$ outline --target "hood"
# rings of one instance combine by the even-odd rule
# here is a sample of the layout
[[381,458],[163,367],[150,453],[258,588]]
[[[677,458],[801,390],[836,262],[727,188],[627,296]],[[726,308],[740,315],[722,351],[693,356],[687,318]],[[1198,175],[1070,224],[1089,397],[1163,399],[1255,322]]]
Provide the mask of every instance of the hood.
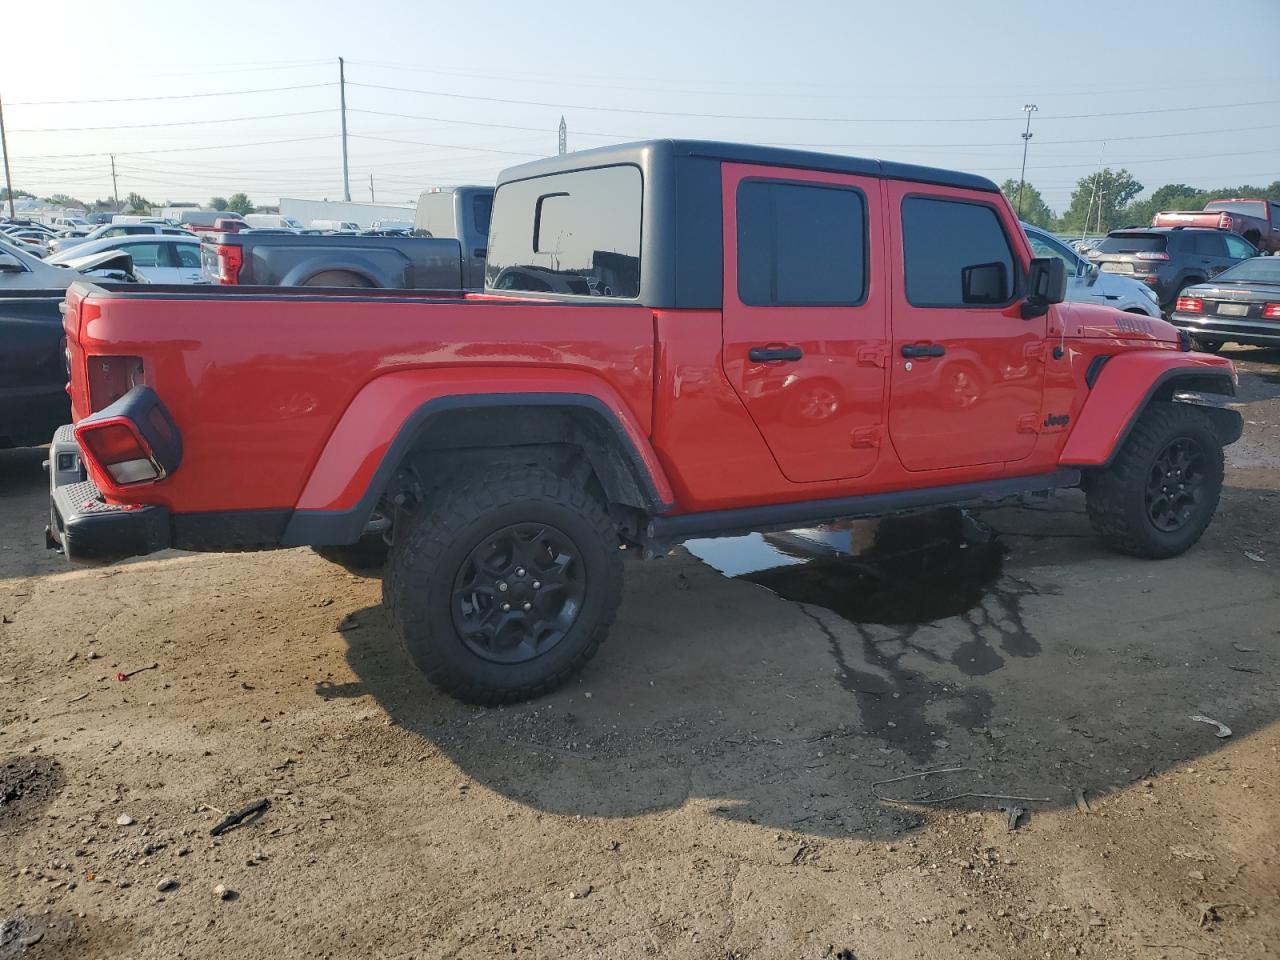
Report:
[[1161,319],[1155,319],[1139,314],[1125,312],[1109,306],[1077,302],[1065,302],[1058,305],[1063,325],[1063,336],[1074,339],[1143,341],[1177,348],[1179,344],[1179,333],[1173,325]]

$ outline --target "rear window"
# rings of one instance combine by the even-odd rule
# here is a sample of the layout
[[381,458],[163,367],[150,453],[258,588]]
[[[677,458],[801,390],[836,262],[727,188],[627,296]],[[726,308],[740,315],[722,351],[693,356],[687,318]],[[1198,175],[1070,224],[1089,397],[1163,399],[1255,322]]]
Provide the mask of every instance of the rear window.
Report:
[[489,227],[486,285],[494,289],[548,292],[630,299],[639,296],[643,184],[639,168],[628,164],[545,176],[503,184],[497,192]]
[[1167,239],[1164,235],[1156,234],[1110,234],[1097,245],[1096,249],[1102,252],[1108,253],[1164,252],[1167,247]]
[[1204,209],[1210,211],[1236,213],[1261,219],[1267,219],[1268,214],[1266,202],[1260,201],[1214,201],[1207,204]]
[[[1257,257],[1238,264],[1218,274],[1215,279],[1219,282],[1255,282],[1275,285],[1280,287],[1280,257]],[[1275,294],[1280,298],[1280,289]]]

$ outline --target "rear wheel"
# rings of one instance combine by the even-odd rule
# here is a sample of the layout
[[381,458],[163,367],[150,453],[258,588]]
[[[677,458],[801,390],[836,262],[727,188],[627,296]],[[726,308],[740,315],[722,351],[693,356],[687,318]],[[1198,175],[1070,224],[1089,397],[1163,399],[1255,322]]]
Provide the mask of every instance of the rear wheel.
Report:
[[1087,511],[1093,528],[1113,549],[1126,554],[1149,558],[1167,558],[1183,553],[1200,538],[1216,511],[1223,482],[1223,455],[1219,438],[1208,415],[1191,405],[1154,401],[1142,414],[1110,466],[1086,476]]
[[622,564],[616,531],[603,505],[577,482],[540,466],[508,464],[462,479],[399,519],[384,579],[383,598],[414,662],[434,685],[463,701],[490,705],[529,699],[555,689],[585,665],[606,635],[621,599]]
[[321,272],[308,279],[304,285],[309,286],[364,288],[371,288],[375,285],[367,279],[357,274],[347,271],[334,270]]

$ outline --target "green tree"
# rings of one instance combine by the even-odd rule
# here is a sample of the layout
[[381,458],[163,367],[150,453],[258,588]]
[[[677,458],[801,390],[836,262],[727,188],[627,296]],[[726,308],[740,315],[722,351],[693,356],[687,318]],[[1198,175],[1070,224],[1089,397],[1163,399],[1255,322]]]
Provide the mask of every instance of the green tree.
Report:
[[214,196],[208,202],[208,206],[210,209],[223,211],[228,209],[228,199],[224,197]]
[[145,214],[149,213],[152,205],[151,202],[136,192],[130,192],[125,200],[125,205],[131,213],[138,214]]
[[1026,222],[1044,229],[1050,229],[1055,219],[1053,211],[1048,207],[1039,191],[1030,182],[1021,184],[1022,197],[1020,205],[1018,196],[1020,184],[1018,180],[1009,177],[1001,186],[1001,190],[1015,210],[1021,209],[1020,218]]
[[[13,192],[13,199],[35,199],[35,195],[26,191],[16,188]],[[0,200],[9,200],[9,193],[8,188],[0,187]]]
[[232,195],[227,201],[227,205],[224,209],[244,215],[254,213],[255,207],[245,193],[240,192]]
[[1107,168],[1094,174],[1081,178],[1071,196],[1070,204],[1061,221],[1060,228],[1067,232],[1076,233],[1087,230],[1092,233],[1105,232],[1122,225],[1121,211],[1143,190],[1143,185],[1124,168],[1115,171]]
[[85,203],[75,198],[63,193],[56,193],[48,197],[43,198],[45,202],[64,207],[69,207],[82,208],[87,207]]

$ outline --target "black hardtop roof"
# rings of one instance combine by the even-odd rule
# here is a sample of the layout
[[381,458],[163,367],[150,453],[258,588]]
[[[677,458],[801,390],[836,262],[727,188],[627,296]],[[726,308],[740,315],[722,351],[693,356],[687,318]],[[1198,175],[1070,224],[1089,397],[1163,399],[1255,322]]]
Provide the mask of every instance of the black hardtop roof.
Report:
[[646,164],[642,161],[657,159],[658,154],[673,160],[692,158],[825,171],[926,183],[995,192],[999,192],[997,185],[985,177],[961,172],[903,163],[784,148],[712,141],[666,139],[630,142],[568,153],[507,168],[499,174],[497,184],[583,168],[626,163]]

